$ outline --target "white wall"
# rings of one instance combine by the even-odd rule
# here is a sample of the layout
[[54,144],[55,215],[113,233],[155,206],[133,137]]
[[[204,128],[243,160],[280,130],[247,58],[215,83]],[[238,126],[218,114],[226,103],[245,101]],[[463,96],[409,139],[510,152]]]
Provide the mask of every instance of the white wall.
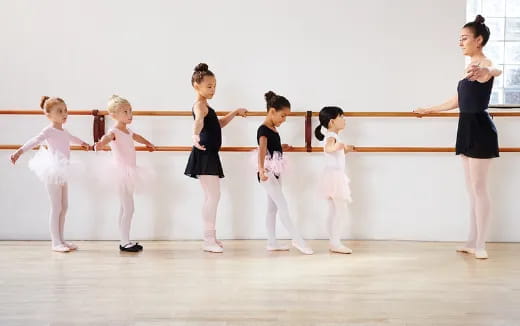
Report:
[[[340,105],[347,111],[408,111],[417,106],[435,104],[454,94],[465,62],[457,46],[459,29],[465,21],[465,2],[449,0],[277,1],[37,1],[0,1],[0,109],[16,108],[36,109],[40,95],[58,95],[65,99],[70,109],[103,108],[108,97],[115,93],[129,98],[135,109],[188,110],[195,98],[189,82],[193,66],[206,61],[218,77],[218,92],[211,105],[221,110],[244,106],[252,110],[264,110],[263,93],[270,89],[289,97],[295,111],[318,110],[325,105]],[[346,237],[363,239],[463,240],[466,234],[468,213],[460,161],[452,154],[379,154],[355,153],[348,157],[348,172],[352,180],[353,197]],[[201,233],[200,207],[202,194],[198,182],[182,175],[189,153],[138,153],[139,163],[153,167],[161,176],[152,191],[136,197],[136,211],[132,234],[137,239],[198,239]],[[47,216],[48,204],[43,186],[27,169],[28,154],[14,167],[8,163],[9,151],[0,151],[0,202],[3,208],[0,217],[0,239],[48,239]],[[247,162],[249,153],[221,153],[226,176],[222,184],[223,197],[218,214],[218,233],[225,238],[265,238],[264,222],[265,196]],[[456,132],[456,119],[374,119],[354,118],[349,120],[344,139],[358,146],[453,146]],[[315,186],[319,177],[321,153],[289,153],[292,168],[285,178],[285,190],[293,216],[307,238],[325,238],[325,203],[316,199]],[[67,237],[75,239],[117,239],[116,218],[118,203],[116,195],[100,192],[91,180],[70,186],[70,206],[66,228]],[[494,163],[491,174],[491,190],[495,205],[491,240],[520,241],[515,213],[519,207],[514,195],[520,176],[518,154],[505,154]],[[190,145],[191,118],[136,117],[132,127],[159,145]],[[43,116],[0,116],[1,143],[22,143],[47,124]],[[249,118],[236,120],[224,130],[224,145],[255,145],[256,129],[262,118]],[[303,118],[291,118],[280,130],[285,142],[303,147]],[[517,146],[520,140],[514,132],[515,119],[496,118],[503,146]],[[75,134],[91,140],[91,117],[72,116],[66,127]],[[95,153],[73,152],[73,157],[83,160],[92,168],[98,168]],[[287,233],[279,226],[280,236]]]

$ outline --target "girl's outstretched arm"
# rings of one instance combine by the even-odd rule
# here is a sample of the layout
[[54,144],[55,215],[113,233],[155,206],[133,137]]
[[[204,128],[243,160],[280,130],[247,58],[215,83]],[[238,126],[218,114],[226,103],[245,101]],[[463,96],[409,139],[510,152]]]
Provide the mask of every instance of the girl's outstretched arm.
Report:
[[149,141],[142,136],[138,134],[134,133],[133,136],[133,140],[139,143],[143,144],[147,147],[149,151],[155,151],[156,149],[154,145]]
[[424,114],[435,113],[444,111],[448,111],[454,109],[458,107],[458,94],[447,101],[439,105],[431,107],[423,108],[418,108],[413,111],[414,112],[420,114]]
[[102,137],[101,140],[94,145],[94,148],[96,151],[103,150],[104,147],[111,141],[115,139],[115,135],[111,132],[109,132]]
[[234,117],[238,115],[246,118],[248,110],[244,108],[240,108],[230,112],[225,116],[224,117],[219,119],[219,121],[221,128],[224,128]]
[[47,129],[44,129],[40,134],[30,139],[22,146],[10,156],[10,159],[12,163],[13,164],[17,163],[16,162],[23,153],[31,149],[35,146],[41,144],[47,138],[48,134]]

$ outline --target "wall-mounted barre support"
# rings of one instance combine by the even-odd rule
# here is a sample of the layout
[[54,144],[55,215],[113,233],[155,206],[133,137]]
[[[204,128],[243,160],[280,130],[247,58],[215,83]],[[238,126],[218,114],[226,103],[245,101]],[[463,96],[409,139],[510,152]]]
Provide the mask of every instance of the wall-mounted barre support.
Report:
[[307,152],[312,152],[312,111],[306,111],[305,122],[305,147]]
[[98,142],[105,133],[105,116],[99,114],[99,110],[94,110],[93,109],[92,114],[94,116],[93,123],[93,138],[94,142]]

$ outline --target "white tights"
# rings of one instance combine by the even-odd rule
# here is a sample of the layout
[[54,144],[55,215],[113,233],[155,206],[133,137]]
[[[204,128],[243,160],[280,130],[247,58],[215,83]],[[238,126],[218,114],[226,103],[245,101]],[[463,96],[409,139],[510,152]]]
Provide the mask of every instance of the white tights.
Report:
[[120,203],[120,210],[118,222],[119,224],[120,238],[120,242],[122,246],[124,246],[130,243],[130,232],[131,224],[134,212],[134,194],[132,190],[128,189],[128,187],[124,185],[120,185],[119,189]]
[[217,209],[220,198],[220,181],[219,176],[211,175],[198,175],[204,194],[204,203],[202,208],[202,212],[204,228],[204,241],[208,244],[214,244],[217,242],[216,237],[216,219]]
[[464,168],[467,190],[469,195],[470,209],[470,227],[468,239],[465,247],[481,250],[485,250],[485,242],[490,220],[490,199],[487,187],[487,177],[491,159],[479,159],[462,156],[462,160]]
[[64,231],[65,218],[68,207],[68,186],[65,182],[65,184],[46,184],[46,187],[48,194],[51,206],[50,205],[49,224],[52,245],[53,247],[61,245],[64,245],[64,239],[63,235]]
[[341,240],[342,222],[345,214],[346,208],[346,203],[344,200],[340,200],[328,199],[329,212],[328,217],[328,229],[330,240],[330,247],[336,248],[341,246]]
[[268,242],[269,245],[276,245],[276,233],[275,235],[276,217],[277,213],[282,223],[288,231],[292,238],[299,246],[304,247],[306,246],[303,239],[293,224],[291,220],[287,203],[281,187],[281,176],[278,180],[273,174],[269,173],[268,176],[268,180],[261,183],[267,193],[267,201],[268,203],[266,217],[266,222]]

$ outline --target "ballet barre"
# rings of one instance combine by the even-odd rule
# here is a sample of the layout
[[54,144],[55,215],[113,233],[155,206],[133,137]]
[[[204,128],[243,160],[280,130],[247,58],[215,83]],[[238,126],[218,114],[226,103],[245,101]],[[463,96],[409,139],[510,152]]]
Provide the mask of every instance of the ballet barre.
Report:
[[[454,112],[447,113],[421,114],[410,112],[374,111],[361,111],[357,112],[344,112],[344,117],[375,118],[435,118],[458,117],[460,113]],[[355,147],[355,152],[374,153],[426,153],[455,152],[455,149],[451,147]],[[312,117],[318,116],[320,112],[306,111],[293,111],[288,115],[294,117],[305,117],[305,147],[294,147],[287,152],[323,152],[322,147],[312,147]],[[93,134],[94,142],[98,142],[105,133],[105,117],[109,112],[101,110],[70,110],[67,114],[74,115],[94,116],[93,127]],[[154,111],[136,110],[131,113],[136,116],[159,116],[182,117],[192,117],[192,111]],[[510,112],[498,111],[490,111],[489,114],[493,117],[520,117],[520,111],[514,111],[514,109],[520,109],[520,105],[490,105],[489,109],[506,109]],[[42,110],[0,110],[0,115],[43,115]],[[189,152],[193,148],[190,146],[156,146],[156,151],[171,152]],[[247,152],[255,150],[257,147],[222,147],[220,151],[227,152]],[[520,147],[505,147],[498,150],[501,152],[520,152]],[[266,111],[249,111],[246,116],[266,116]],[[22,145],[0,145],[0,150],[15,150]],[[137,146],[136,151],[149,151],[149,149],[143,146]],[[220,111],[215,113],[219,116],[224,116],[231,111]],[[71,146],[71,150],[85,150],[78,146]],[[108,147],[103,150],[109,150]]]
[[[455,148],[451,147],[369,147],[359,146],[361,147],[354,146],[354,152],[371,153],[450,153],[455,152]],[[155,146],[157,152],[190,152],[193,148],[190,146]],[[250,152],[257,149],[257,147],[223,147],[219,150],[222,152]],[[310,151],[305,147],[293,147],[285,152],[294,152],[298,153],[311,152],[323,152],[323,147],[312,147]],[[503,147],[498,150],[502,153],[507,152],[520,152],[520,147]],[[11,145],[0,145],[0,150],[15,150],[22,146],[20,145],[9,144]],[[135,146],[136,151],[150,151],[147,147],[141,146]],[[80,146],[71,146],[71,150],[86,151]],[[109,151],[110,147],[105,147],[103,151]],[[35,150],[39,148],[37,147],[32,149]]]
[[[405,117],[413,117],[417,118],[428,117],[457,117],[460,115],[456,112],[445,113],[419,114],[413,112],[397,111],[359,111],[355,112],[344,112],[345,117]],[[192,111],[158,111],[136,110],[131,113],[136,116],[161,116],[184,117],[192,117]],[[108,115],[108,111],[96,110],[69,110],[68,115],[100,116],[104,116]],[[42,110],[0,110],[0,115],[43,115]],[[503,112],[495,111],[489,111],[490,115],[494,117],[520,117],[520,111]],[[308,112],[311,112],[311,116],[315,117],[319,116],[319,112],[307,111],[293,111],[288,115],[294,117],[304,117],[308,116]],[[489,107],[491,109],[506,109],[511,110],[516,109],[520,109],[520,105],[494,105]],[[268,113],[264,111],[248,111],[247,116],[264,116]],[[231,111],[216,111],[217,116],[224,116]]]

